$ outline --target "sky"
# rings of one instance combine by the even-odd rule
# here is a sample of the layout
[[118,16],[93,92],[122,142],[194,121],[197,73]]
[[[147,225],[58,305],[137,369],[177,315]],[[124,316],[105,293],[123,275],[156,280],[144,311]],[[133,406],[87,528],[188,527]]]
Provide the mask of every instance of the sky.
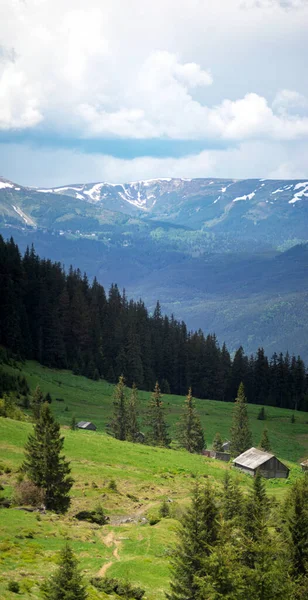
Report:
[[16,0],[0,0],[0,175],[24,185],[53,186],[69,183],[103,181],[120,182],[159,177],[308,178],[308,0],[17,0]]

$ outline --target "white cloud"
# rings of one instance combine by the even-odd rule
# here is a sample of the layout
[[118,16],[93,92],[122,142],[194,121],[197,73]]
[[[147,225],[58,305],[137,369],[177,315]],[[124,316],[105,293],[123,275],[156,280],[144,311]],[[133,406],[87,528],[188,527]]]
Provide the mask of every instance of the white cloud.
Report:
[[43,117],[39,109],[39,101],[36,94],[35,86],[28,82],[25,73],[17,69],[14,63],[9,62],[0,73],[0,129],[6,130],[10,129],[27,128],[33,127],[42,121]]
[[0,155],[3,175],[36,185],[54,185],[76,180],[128,180],[161,176],[280,177],[307,177],[308,85],[306,73],[308,2],[299,0],[189,0],[157,0],[153,3],[149,0],[29,0],[1,0],[0,8],[0,130],[32,129],[39,125],[40,131],[52,132],[55,137],[84,138],[111,138],[206,139],[207,147],[216,146],[219,141],[229,145],[225,151],[208,150],[193,156],[163,159],[148,157],[125,160],[107,156],[13,146],[1,146]]

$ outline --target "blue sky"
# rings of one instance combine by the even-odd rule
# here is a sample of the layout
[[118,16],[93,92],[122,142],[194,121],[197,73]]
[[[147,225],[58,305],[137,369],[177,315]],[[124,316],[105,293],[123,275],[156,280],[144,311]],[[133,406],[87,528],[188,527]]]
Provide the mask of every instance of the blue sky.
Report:
[[171,176],[194,177],[235,177],[308,178],[308,77],[307,70],[308,40],[308,0],[155,0],[86,0],[2,0],[0,10],[0,174],[21,184],[47,186],[83,181],[127,181],[146,178]]

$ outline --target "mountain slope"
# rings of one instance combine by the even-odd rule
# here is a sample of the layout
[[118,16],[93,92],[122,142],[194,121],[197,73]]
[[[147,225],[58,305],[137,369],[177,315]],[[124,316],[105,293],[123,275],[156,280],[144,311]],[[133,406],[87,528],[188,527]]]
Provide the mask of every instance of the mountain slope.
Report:
[[[307,289],[308,257],[307,246],[301,244],[308,241],[308,181],[235,180],[227,179],[172,179],[166,178],[122,184],[99,183],[77,184],[47,189],[26,188],[0,178],[0,232],[6,237],[12,234],[22,249],[34,242],[40,255],[86,270],[90,277],[96,276],[106,287],[115,281],[135,298],[141,296],[150,308],[160,298],[164,310],[187,322],[188,326],[216,332],[220,341],[225,340],[231,350],[242,344],[247,352],[253,352],[262,344],[270,355],[273,350],[300,353],[308,360],[308,296]],[[287,253],[281,251],[297,245]]]

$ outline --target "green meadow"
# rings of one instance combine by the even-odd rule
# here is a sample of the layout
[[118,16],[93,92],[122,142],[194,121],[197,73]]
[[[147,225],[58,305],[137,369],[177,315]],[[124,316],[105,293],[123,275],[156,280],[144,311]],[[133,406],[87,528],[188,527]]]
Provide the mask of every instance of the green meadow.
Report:
[[[95,382],[64,371],[53,371],[30,361],[21,367],[32,389],[39,384],[44,393],[50,392],[53,399],[51,406],[62,425],[65,438],[64,453],[70,461],[75,482],[71,491],[72,505],[65,517],[50,513],[42,514],[21,510],[17,506],[0,510],[0,599],[11,600],[19,596],[7,590],[9,581],[15,580],[20,583],[20,597],[26,600],[42,599],[40,583],[56,569],[57,552],[68,538],[77,554],[86,582],[98,574],[124,578],[146,590],[145,599],[150,600],[163,600],[169,582],[168,559],[176,537],[177,519],[189,502],[190,492],[197,478],[209,478],[221,497],[223,480],[226,470],[230,470],[232,477],[238,477],[243,489],[248,491],[251,485],[251,477],[234,471],[231,465],[179,450],[169,450],[114,440],[104,432],[111,414],[113,386],[104,382]],[[254,444],[258,443],[265,423],[275,452],[291,469],[289,480],[272,480],[265,482],[269,496],[283,499],[292,482],[301,475],[299,460],[308,454],[308,414],[296,412],[295,423],[291,422],[291,411],[266,407],[266,423],[257,420],[258,406],[248,406]],[[32,423],[0,418],[0,460],[3,464],[0,479],[2,497],[11,497],[18,476],[18,471],[23,459],[23,447],[32,428]],[[196,400],[205,430],[207,443],[209,448],[217,430],[227,440],[232,418],[232,405],[208,400]],[[100,503],[110,518],[110,523],[104,527],[77,520],[74,515],[84,509],[93,510]],[[183,398],[165,395],[166,413],[172,433],[175,433]],[[68,427],[73,415],[78,419],[92,420],[98,427],[97,432],[71,431]],[[159,519],[159,508],[163,500],[169,500],[170,518]],[[89,600],[111,598],[89,584]],[[150,394],[140,391],[140,418],[144,413]],[[116,484],[116,489],[109,489],[112,479]]]

